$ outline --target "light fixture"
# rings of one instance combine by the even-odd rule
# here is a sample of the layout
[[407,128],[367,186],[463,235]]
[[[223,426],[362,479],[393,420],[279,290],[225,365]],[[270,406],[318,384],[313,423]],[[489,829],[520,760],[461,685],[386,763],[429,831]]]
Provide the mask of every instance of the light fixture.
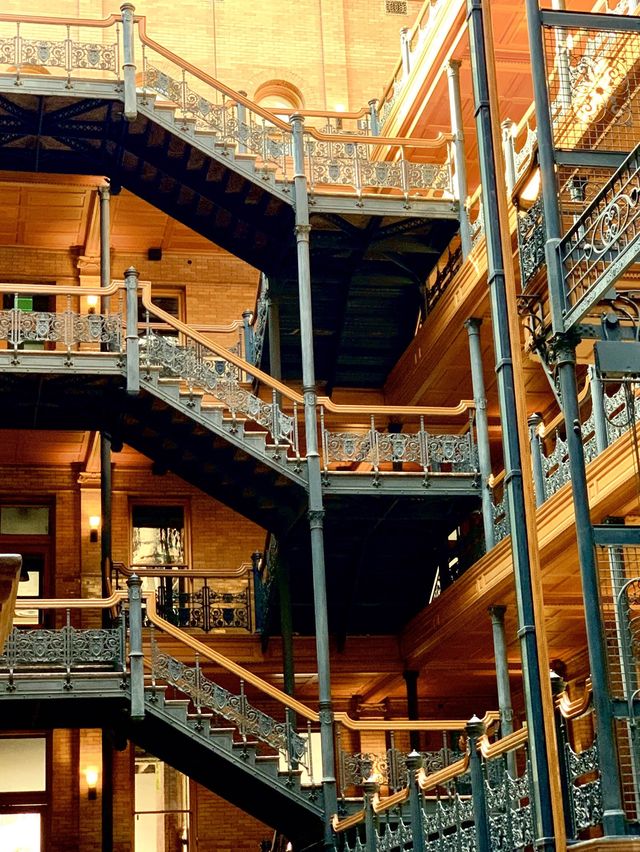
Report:
[[89,531],[90,529],[89,539],[91,543],[98,543],[98,534],[100,526],[100,515],[93,515],[89,517]]
[[95,314],[98,303],[98,296],[94,295],[90,295],[86,297],[87,302],[88,312],[90,314]]
[[99,773],[97,767],[93,766],[89,766],[84,771],[85,778],[88,790],[87,794],[88,800],[97,800],[97,788]]

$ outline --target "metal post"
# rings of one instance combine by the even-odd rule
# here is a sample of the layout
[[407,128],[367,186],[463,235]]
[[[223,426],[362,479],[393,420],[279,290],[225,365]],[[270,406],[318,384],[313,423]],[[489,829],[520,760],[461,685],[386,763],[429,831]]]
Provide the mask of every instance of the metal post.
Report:
[[407,77],[411,70],[411,58],[409,38],[409,28],[405,27],[400,30],[401,54],[403,73],[403,77]]
[[[419,676],[419,671],[415,670],[406,670],[402,672],[404,681],[405,679],[407,698],[407,718],[411,720],[419,720],[419,711],[417,681]],[[410,746],[412,751],[420,752],[420,736],[418,731],[410,731]]]
[[555,350],[566,431],[578,553],[582,586],[595,720],[600,768],[603,809],[603,828],[606,835],[623,835],[627,832],[622,801],[612,705],[609,692],[603,621],[599,602],[599,589],[593,530],[591,523],[575,368],[575,351],[573,342],[564,334],[556,335]]
[[129,653],[131,701],[130,718],[134,721],[139,721],[143,719],[145,714],[144,701],[144,660],[142,646],[142,599],[141,590],[142,580],[134,573],[127,582],[129,593],[128,597],[129,603]]
[[528,417],[529,436],[531,452],[531,456],[536,504],[538,506],[545,502],[546,498],[545,479],[542,458],[542,445],[538,430],[539,427],[542,422],[542,416],[538,413],[534,413]]
[[577,543],[585,611],[585,617],[599,756],[603,810],[603,827],[605,835],[625,835],[626,829],[622,801],[611,703],[608,688],[603,626],[600,608],[593,531],[590,517],[575,368],[575,344],[564,331],[563,310],[565,300],[561,260],[557,248],[562,235],[562,228],[557,193],[553,134],[551,128],[541,16],[538,0],[526,0],[529,38],[537,128],[538,156],[540,166],[546,240],[545,249],[553,330],[556,334],[555,351],[569,455]]
[[[276,578],[278,586],[280,609],[280,621],[282,644],[283,687],[286,694],[293,697],[295,693],[295,677],[293,643],[293,630],[290,585],[290,573],[288,561],[280,553]],[[294,731],[297,725],[295,712],[287,710],[289,724]]]
[[[566,725],[560,709],[556,705],[555,710],[555,718],[556,738],[560,771],[560,777],[566,833],[568,839],[575,839],[576,835],[570,791],[566,749],[567,741]],[[556,673],[552,671],[551,676],[552,693],[555,699],[565,691],[565,684],[562,678]]]
[[380,127],[377,108],[378,103],[378,99],[373,99],[368,102],[369,110],[371,135],[376,136],[380,135]]
[[331,696],[329,640],[324,551],[323,524],[324,515],[320,460],[317,429],[317,399],[314,361],[309,238],[310,228],[307,184],[304,172],[304,148],[303,117],[297,113],[290,117],[293,136],[294,173],[295,229],[297,248],[301,350],[308,479],[308,515],[310,528],[318,675],[320,727],[323,764],[323,786],[325,805],[325,843],[330,848],[334,842],[330,816],[337,811],[332,705]]
[[[566,36],[562,30],[558,28],[555,32],[556,50],[556,68],[558,75],[559,84],[558,88],[559,100],[562,110],[565,114],[571,107],[572,93],[569,57]],[[560,11],[565,11],[566,7],[565,0],[552,0],[552,9]]]
[[269,355],[270,375],[274,378],[279,380],[282,376],[281,361],[281,343],[280,320],[280,301],[277,295],[270,294],[268,312],[269,348]]
[[477,446],[479,467],[481,480],[481,490],[482,512],[486,551],[492,549],[495,545],[495,530],[493,514],[493,501],[489,483],[492,472],[491,465],[487,408],[483,371],[480,333],[481,319],[472,317],[465,321],[465,326],[468,332],[472,382],[476,415]]
[[[493,639],[500,720],[500,733],[503,737],[513,732],[513,712],[511,698],[505,630],[505,619],[506,605],[493,605],[489,607],[492,623]],[[516,779],[517,775],[515,752],[510,750],[507,755],[507,768],[512,778]]]
[[[100,480],[101,492],[101,589],[102,597],[109,597],[109,580],[111,572],[112,558],[112,477],[111,454],[111,437],[103,431],[100,434],[100,448],[101,470]],[[103,610],[103,627],[110,626],[110,614],[108,610]]]
[[247,309],[242,312],[244,344],[244,359],[251,364],[255,364],[255,357],[254,334],[251,324],[251,320],[253,316],[253,312]]
[[501,229],[502,218],[498,198],[498,187],[492,117],[490,109],[490,85],[485,37],[483,0],[467,0],[476,120],[488,265],[488,277],[505,463],[505,492],[511,528],[511,541],[523,670],[524,692],[532,766],[532,789],[536,819],[536,845],[539,850],[555,850],[555,825],[545,727],[553,724],[550,706],[545,707],[545,700],[550,701],[550,688],[545,670],[543,686],[537,630],[543,630],[536,617],[542,607],[536,601],[533,583],[526,501],[518,421],[518,397],[516,392],[513,347],[520,342],[512,340]]
[[136,74],[134,43],[134,16],[135,8],[132,3],[124,3],[120,8],[122,19],[123,45],[123,73],[124,95],[124,115],[127,120],[135,120],[137,116],[137,103],[135,74]]
[[467,184],[466,165],[459,71],[461,63],[459,60],[450,60],[447,65],[447,72],[451,127],[453,143],[455,194],[459,203],[460,233],[462,256],[465,260],[472,248],[471,231],[466,203],[468,193]]
[[140,387],[140,369],[138,323],[138,273],[135,267],[129,267],[125,272],[126,302],[126,344],[127,366],[127,394],[138,394]]
[[594,426],[597,452],[600,453],[606,449],[609,444],[606,417],[605,400],[603,383],[594,364],[588,366],[591,396],[591,403],[594,420]]
[[[100,287],[105,288],[111,284],[110,254],[110,187],[106,185],[98,188],[100,219]],[[102,299],[101,312],[104,314],[108,314],[110,298],[106,297]]]
[[373,800],[375,795],[379,790],[379,784],[374,780],[365,779],[363,783],[365,819],[365,841],[364,848],[365,852],[377,852],[378,845],[377,840],[377,831],[375,821],[375,814],[373,806]]
[[491,852],[488,817],[485,786],[480,755],[477,748],[478,740],[485,733],[483,723],[477,716],[473,716],[465,727],[468,738],[468,745],[470,757],[470,771],[473,805],[473,810],[476,839],[476,846],[477,852]]
[[[238,130],[237,134],[238,146],[237,150],[239,154],[244,154],[248,153],[247,142],[249,128],[247,127],[246,118],[246,108],[244,104],[239,101],[236,106],[237,120]],[[239,94],[247,98],[247,92],[239,89]]]
[[409,801],[412,832],[412,852],[424,852],[425,848],[425,841],[423,825],[423,819],[422,798],[416,777],[416,774],[422,765],[422,757],[418,751],[413,749],[406,757],[406,764],[408,777],[407,780],[409,791]]
[[511,119],[507,119],[502,122],[502,134],[503,154],[505,162],[505,178],[508,194],[512,194],[516,181],[516,171],[514,141],[514,130],[515,124]]

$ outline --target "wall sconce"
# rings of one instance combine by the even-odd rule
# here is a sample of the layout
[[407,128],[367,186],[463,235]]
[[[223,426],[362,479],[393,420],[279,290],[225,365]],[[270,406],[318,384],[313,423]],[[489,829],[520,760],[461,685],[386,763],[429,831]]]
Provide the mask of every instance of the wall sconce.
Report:
[[87,796],[88,800],[97,800],[97,788],[99,773],[97,767],[91,766],[84,769],[84,774],[88,789]]
[[89,517],[89,539],[91,543],[98,543],[98,534],[100,526],[100,516],[96,515]]
[[98,303],[99,296],[94,295],[90,295],[86,297],[88,312],[90,314],[95,314]]

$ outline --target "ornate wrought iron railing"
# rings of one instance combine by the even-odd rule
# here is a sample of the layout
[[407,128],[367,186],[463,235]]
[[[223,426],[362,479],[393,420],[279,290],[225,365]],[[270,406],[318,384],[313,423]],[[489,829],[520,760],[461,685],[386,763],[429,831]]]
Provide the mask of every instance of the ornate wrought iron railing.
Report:
[[67,308],[63,311],[35,311],[22,307],[20,298],[15,294],[13,307],[0,311],[0,341],[5,341],[9,347],[15,350],[33,348],[47,344],[58,344],[69,351],[83,344],[106,344],[110,351],[120,351],[123,345],[122,324],[122,312],[105,315],[98,313],[89,313],[85,314],[72,310],[70,297],[67,297]]
[[[406,786],[383,799],[380,795],[381,774],[373,772],[364,784],[365,798],[363,810],[343,819],[333,816],[333,827],[344,848],[393,852],[413,848],[416,830],[421,834],[420,848],[434,852],[457,850],[472,852],[477,848],[477,832],[481,827],[492,851],[507,852],[531,847],[535,840],[535,819],[530,767],[527,752],[527,732],[525,727],[492,743],[488,737],[486,721],[474,718],[465,725],[466,750],[458,759],[443,767],[422,765],[422,756],[415,751],[406,756]],[[570,839],[577,840],[582,832],[600,824],[602,816],[597,751],[594,746],[576,752],[569,744],[567,723],[589,712],[590,692],[572,702],[564,692],[556,698],[558,747],[567,759],[561,762],[568,783],[563,786],[563,806],[566,810]],[[486,826],[480,823],[482,813],[486,815]]]
[[[174,111],[173,124],[179,129],[204,131],[212,146],[217,146],[223,155],[252,155],[253,165],[244,164],[266,182],[277,180],[288,186],[293,176],[292,135],[290,124],[173,53],[146,35],[146,17],[134,15],[132,7],[103,21],[8,15],[0,15],[0,59],[17,82],[45,67],[52,77],[62,74],[70,90],[89,73],[102,82],[112,81],[118,95],[124,89],[125,115],[135,117],[138,96],[142,105],[159,98]],[[447,136],[433,140],[376,138],[364,133],[336,133],[337,127],[330,125],[328,134],[310,126],[305,131],[307,179],[315,192],[351,190],[358,196],[382,189],[405,200],[410,196],[453,197],[447,164]],[[427,153],[431,162],[412,162],[412,151],[418,148]],[[75,39],[78,31],[91,34],[89,42]]]
[[249,737],[253,737],[283,754],[290,764],[306,763],[307,739],[297,734],[288,718],[283,722],[278,722],[252,705],[247,699],[244,681],[240,680],[240,692],[236,695],[215,683],[204,675],[198,656],[195,661],[195,666],[191,667],[161,651],[156,641],[152,639],[152,687],[159,679],[174,686],[191,699],[198,715],[204,710],[233,723],[236,727],[242,740],[246,742]]
[[462,251],[461,245],[458,245],[453,249],[449,246],[445,254],[440,259],[436,268],[427,281],[425,291],[425,314],[428,315],[435,307],[438,302],[452,282],[463,264]]
[[522,291],[525,291],[528,286],[545,263],[545,245],[546,239],[542,199],[541,195],[528,210],[519,212],[517,222],[517,230]]
[[412,70],[431,41],[433,33],[445,7],[459,7],[463,5],[457,0],[425,0],[411,29],[401,31],[401,56],[397,62],[391,79],[385,88],[378,104],[378,118],[380,125],[384,125],[401,95]]
[[336,465],[366,466],[377,475],[381,469],[394,470],[412,466],[423,473],[425,480],[430,476],[441,474],[477,473],[477,459],[472,419],[463,434],[435,434],[425,429],[425,418],[420,416],[417,431],[400,431],[397,424],[389,425],[389,431],[381,431],[376,426],[376,418],[372,414],[369,430],[365,432],[353,431],[343,432],[328,429],[325,424],[325,411],[321,405],[320,413],[323,465],[325,473]]
[[629,266],[636,262],[640,251],[640,144],[606,185],[601,190],[561,241],[559,248],[563,269],[566,306],[564,322],[567,329],[577,323],[602,298]]
[[256,624],[257,619],[254,589],[254,569],[252,563],[244,563],[235,571],[195,570],[183,565],[136,565],[129,568],[117,562],[112,565],[112,589],[117,590],[125,589],[126,579],[135,573],[142,578],[144,587],[155,593],[157,611],[168,622],[182,628],[196,628],[204,631],[236,629],[251,632],[257,629]]

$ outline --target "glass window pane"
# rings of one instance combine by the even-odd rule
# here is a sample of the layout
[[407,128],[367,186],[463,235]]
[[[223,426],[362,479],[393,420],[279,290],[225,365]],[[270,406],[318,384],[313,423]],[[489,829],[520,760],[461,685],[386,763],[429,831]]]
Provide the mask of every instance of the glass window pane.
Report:
[[1,506],[0,511],[0,534],[7,535],[49,535],[49,506]]
[[[0,738],[0,793],[8,793],[46,791],[46,742],[45,738],[20,737],[22,738]],[[0,842],[0,849],[4,851],[6,847]]]
[[0,818],[0,848],[5,852],[41,852],[41,815],[37,813],[1,813]]
[[133,564],[185,564],[184,534],[184,506],[162,506],[143,505],[132,508],[133,543]]

